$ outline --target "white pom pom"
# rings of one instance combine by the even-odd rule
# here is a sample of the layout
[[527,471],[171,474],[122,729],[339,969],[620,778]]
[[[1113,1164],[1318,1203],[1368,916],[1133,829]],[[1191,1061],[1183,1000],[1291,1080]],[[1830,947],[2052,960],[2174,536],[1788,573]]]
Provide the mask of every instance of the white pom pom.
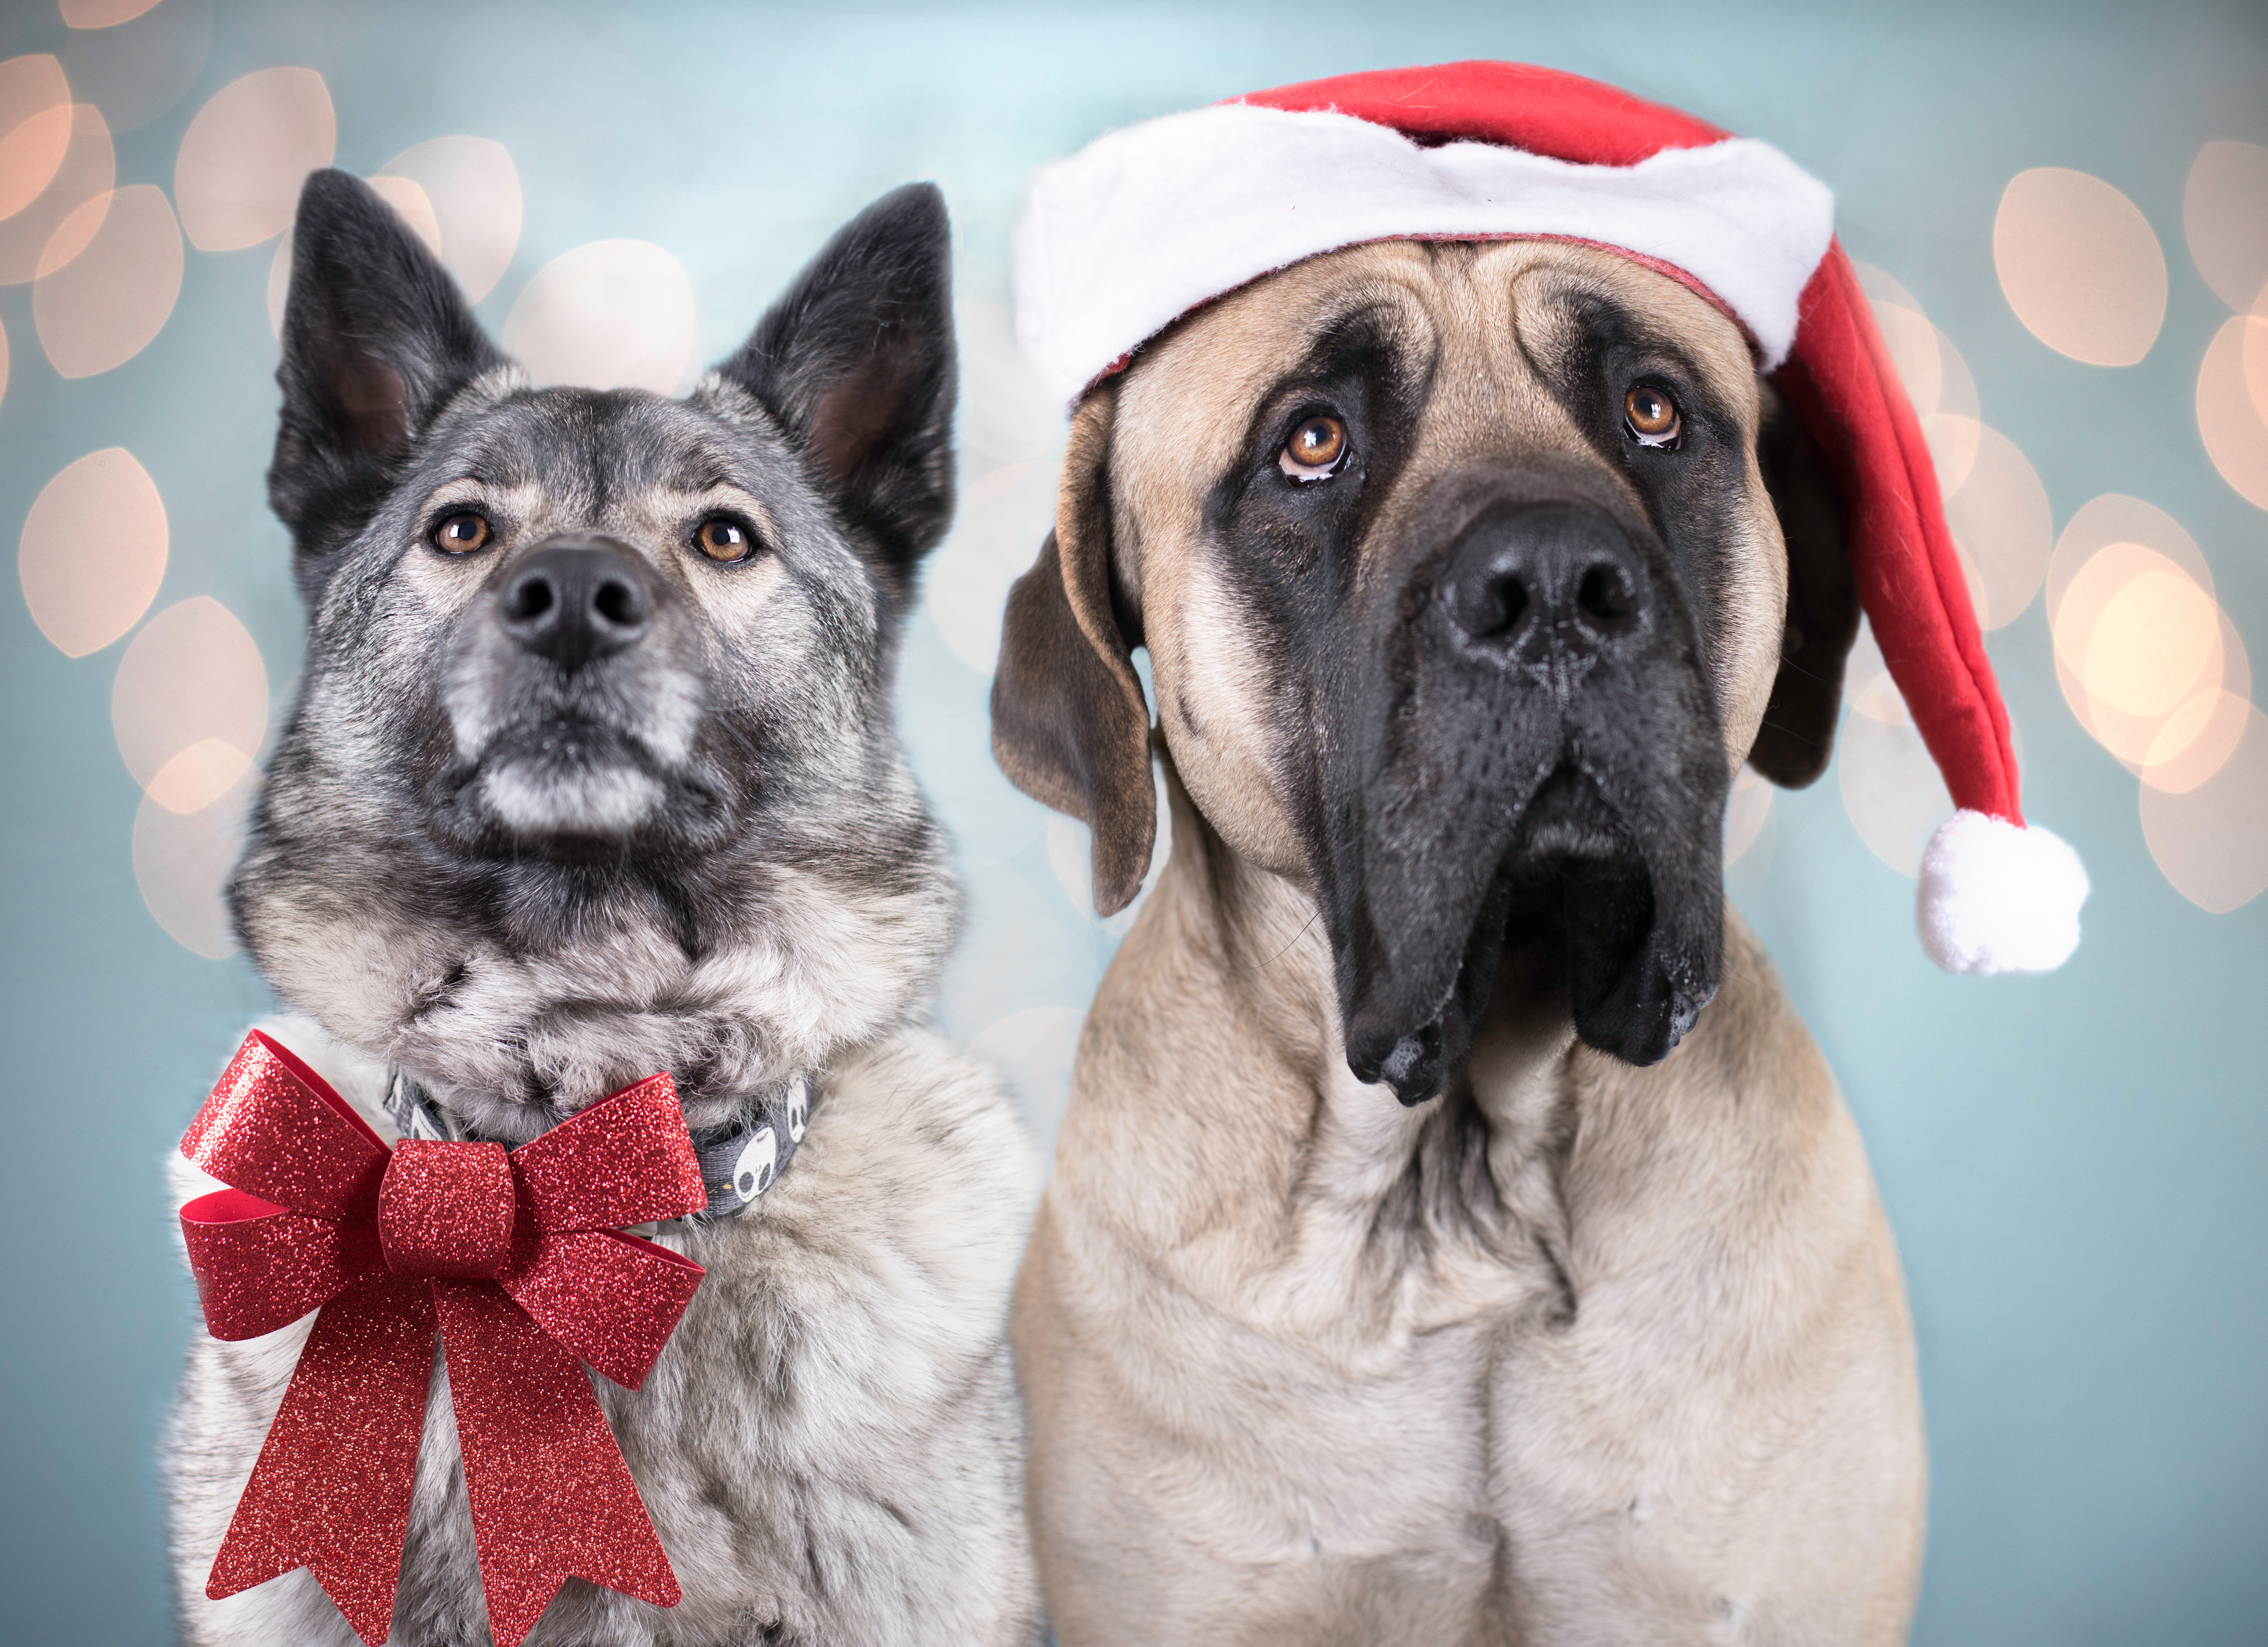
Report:
[[1964,808],[1935,831],[1921,862],[1916,921],[1926,952],[1940,967],[1954,973],[1983,975],[2051,972],[2069,958],[2080,943],[2080,910],[2091,887],[2075,849],[2060,838],[2036,825],[2024,827]]

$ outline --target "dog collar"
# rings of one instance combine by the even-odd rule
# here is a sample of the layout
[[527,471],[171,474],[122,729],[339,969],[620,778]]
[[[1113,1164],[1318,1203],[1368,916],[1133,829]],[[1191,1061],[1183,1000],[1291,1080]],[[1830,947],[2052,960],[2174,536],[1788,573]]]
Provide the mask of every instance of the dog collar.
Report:
[[[803,1140],[820,1097],[807,1071],[797,1070],[777,1085],[742,1096],[733,1120],[690,1134],[709,1199],[706,1208],[688,1216],[696,1221],[712,1221],[738,1214],[755,1203],[785,1172]],[[402,1070],[390,1070],[383,1105],[404,1138],[449,1142],[484,1141]]]

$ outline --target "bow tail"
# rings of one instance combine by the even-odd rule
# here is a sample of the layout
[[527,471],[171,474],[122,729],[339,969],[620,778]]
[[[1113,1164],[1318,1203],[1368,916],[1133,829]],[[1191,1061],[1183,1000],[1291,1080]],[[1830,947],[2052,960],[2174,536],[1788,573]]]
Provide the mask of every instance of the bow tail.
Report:
[[438,1313],[491,1632],[501,1647],[518,1647],[567,1577],[578,1577],[659,1607],[676,1606],[681,1592],[580,1363],[494,1284],[435,1281],[431,1286]]
[[206,1594],[216,1601],[305,1565],[364,1643],[378,1646],[390,1632],[431,1375],[436,1319],[426,1282],[389,1278],[353,1288],[326,1303],[319,1312],[209,1576]]

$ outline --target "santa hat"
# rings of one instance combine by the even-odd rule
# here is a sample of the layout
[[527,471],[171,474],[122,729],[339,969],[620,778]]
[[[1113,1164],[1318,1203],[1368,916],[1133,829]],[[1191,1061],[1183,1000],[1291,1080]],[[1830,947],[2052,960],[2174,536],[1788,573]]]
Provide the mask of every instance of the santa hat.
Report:
[[1344,76],[1278,89],[1116,130],[1035,174],[1013,239],[1017,335],[1050,390],[1070,401],[1125,364],[1140,344],[1197,306],[1307,256],[1381,239],[1548,239],[1594,245],[1650,266],[1696,290],[1735,320],[1837,474],[1856,585],[1881,652],[1959,810],[1932,839],[1922,863],[1917,922],[1929,955],[1948,970],[1975,974],[2051,971],[2075,949],[2088,878],[2069,845],[2022,818],[2008,720],[1984,649],[1922,432],[1846,256],[1833,238],[1831,192],[1774,148],[1586,78],[1528,65],[1477,62]]

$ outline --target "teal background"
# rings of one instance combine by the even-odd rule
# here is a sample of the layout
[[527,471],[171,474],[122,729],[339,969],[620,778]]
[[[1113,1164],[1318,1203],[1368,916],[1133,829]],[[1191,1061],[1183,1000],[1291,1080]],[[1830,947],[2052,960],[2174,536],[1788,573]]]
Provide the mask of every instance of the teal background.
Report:
[[[692,276],[705,360],[725,353],[830,229],[872,196],[913,177],[940,180],[955,212],[969,372],[965,474],[1030,461],[1035,478],[958,528],[911,631],[902,701],[917,764],[960,839],[973,894],[969,932],[938,1005],[946,1031],[998,1055],[1043,1137],[1059,1109],[1069,1034],[1116,939],[1068,893],[1056,865],[1080,843],[998,778],[986,752],[985,676],[958,653],[939,615],[992,599],[985,571],[1036,549],[1057,432],[1005,343],[1005,240],[1026,172],[1112,126],[1258,87],[1363,68],[1483,55],[1529,60],[1595,76],[1775,143],[1836,188],[1845,245],[1909,286],[1968,359],[1989,421],[2030,455],[2062,522],[2097,492],[2132,492],[2180,518],[2211,559],[2221,603],[2268,666],[2268,517],[2229,489],[2203,452],[2191,404],[2198,360],[2228,312],[2199,279],[2181,235],[2183,180],[2206,139],[2268,140],[2268,16],[2255,5],[1765,5],[1344,4],[846,6],[325,4],[222,0],[204,66],[171,113],[118,137],[119,181],[171,184],[180,134],[204,98],[244,72],[285,62],[320,70],[338,110],[337,165],[367,173],[416,141],[460,131],[501,140],[518,163],[526,215],[513,266],[480,309],[493,331],[531,274],[573,245],[625,236],[667,246]],[[1932,1436],[1932,1541],[1915,1640],[1933,1645],[2268,1642],[2268,1084],[2257,1066],[2268,962],[2268,899],[2209,916],[2167,885],[2143,843],[2132,779],[2077,725],[2060,697],[2038,601],[1990,643],[2026,753],[2026,809],[2075,842],[2095,878],[2084,947],[2052,977],[1984,982],[1938,974],[1913,941],[1911,886],[1862,844],[1828,780],[1775,801],[1771,861],[1735,886],[1840,1076],[1868,1142],[1910,1274]],[[0,787],[8,1125],[0,1177],[0,1639],[125,1644],[172,1634],[152,1452],[195,1305],[173,1249],[161,1161],[268,991],[246,962],[192,956],[145,913],[128,853],[139,790],[118,759],[107,713],[122,642],[72,661],[42,640],[12,586],[0,599]],[[188,257],[179,308],[154,343],[115,371],[64,383],[40,355],[25,286],[0,290],[13,366],[0,408],[0,525],[10,540],[46,479],[86,451],[125,444],[158,482],[172,522],[172,559],[152,613],[194,593],[217,597],[251,628],[280,696],[296,669],[299,617],[261,486],[276,404],[263,248]],[[2022,328],[1995,283],[1990,233],[2000,189],[2030,165],[2074,166],[2117,184],[2152,220],[2172,273],[2164,330],[2139,366],[2104,371],[2055,356]],[[0,59],[66,44],[52,5],[5,0]]]

